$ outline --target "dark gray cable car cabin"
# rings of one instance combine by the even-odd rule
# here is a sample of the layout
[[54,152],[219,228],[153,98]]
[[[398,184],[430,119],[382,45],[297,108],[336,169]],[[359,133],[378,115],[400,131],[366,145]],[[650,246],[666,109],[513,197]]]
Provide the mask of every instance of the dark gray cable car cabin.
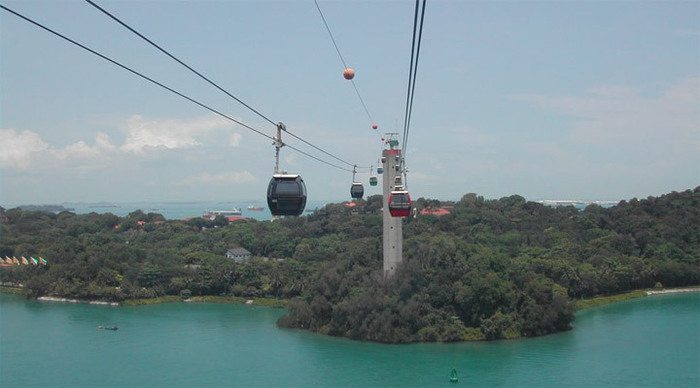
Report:
[[357,182],[353,182],[351,186],[351,191],[350,189],[351,197],[354,199],[360,199],[363,197],[364,193],[364,188],[362,184],[362,183]]
[[268,186],[267,197],[268,206],[273,216],[298,216],[302,214],[306,205],[307,197],[306,187],[304,182],[300,175],[296,174],[274,174]]

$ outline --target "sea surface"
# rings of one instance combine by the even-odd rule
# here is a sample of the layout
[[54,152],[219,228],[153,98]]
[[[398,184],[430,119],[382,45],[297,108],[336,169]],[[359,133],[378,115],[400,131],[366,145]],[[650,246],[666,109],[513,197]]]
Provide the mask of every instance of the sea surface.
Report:
[[[641,387],[700,387],[700,293],[653,296],[592,309],[578,313],[574,330],[540,338],[482,343],[390,345],[354,341],[275,327],[275,321],[285,310],[242,305],[192,304],[183,303],[128,307],[115,307],[38,302],[13,295],[0,295],[0,387],[44,386],[50,387],[151,386],[169,387],[180,386],[414,386]],[[451,384],[448,380],[452,367],[458,371],[459,383]],[[119,331],[98,330],[97,325],[118,325]]]
[[[270,220],[272,217],[266,203],[259,201],[234,201],[230,202],[212,201],[193,201],[191,202],[131,202],[109,203],[63,203],[63,207],[74,209],[73,211],[78,214],[87,214],[92,212],[99,213],[110,213],[123,217],[136,210],[141,210],[147,213],[158,213],[162,215],[167,219],[183,219],[202,216],[205,211],[220,210],[231,210],[235,208],[242,210],[243,217],[253,218],[259,220]],[[309,201],[306,206],[305,210],[309,212],[323,207],[331,201]],[[246,209],[251,205],[264,208],[260,211],[254,211]]]

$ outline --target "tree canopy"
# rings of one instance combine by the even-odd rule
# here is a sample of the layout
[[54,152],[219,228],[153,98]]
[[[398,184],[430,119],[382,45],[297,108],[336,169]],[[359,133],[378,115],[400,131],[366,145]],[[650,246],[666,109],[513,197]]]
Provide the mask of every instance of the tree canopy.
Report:
[[[307,216],[271,221],[246,220],[228,224],[227,219],[167,221],[160,214],[137,211],[125,217],[95,213],[80,215],[65,211],[59,213],[6,209],[7,222],[0,225],[0,256],[43,256],[50,260],[49,266],[16,266],[0,268],[0,282],[22,283],[33,296],[49,295],[114,301],[170,295],[227,295],[292,299],[287,314],[278,321],[281,326],[302,328],[332,335],[383,342],[448,341],[536,336],[570,328],[574,316],[573,299],[643,288],[700,284],[700,188],[638,200],[623,201],[609,209],[590,204],[584,211],[569,207],[548,207],[516,195],[490,201],[471,193],[453,203],[421,198],[415,201],[417,208],[448,206],[452,213],[441,217],[427,216],[406,219],[404,230],[404,261],[393,278],[385,279],[382,273],[382,237],[381,196],[371,196],[353,209],[333,203]],[[225,258],[226,249],[239,246],[249,250],[255,258],[241,264]]]

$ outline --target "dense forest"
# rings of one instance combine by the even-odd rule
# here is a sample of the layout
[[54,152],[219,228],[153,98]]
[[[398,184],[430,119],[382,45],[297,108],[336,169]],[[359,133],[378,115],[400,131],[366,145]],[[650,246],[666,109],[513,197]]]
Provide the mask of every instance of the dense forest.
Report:
[[[422,199],[415,201],[416,208],[450,206],[451,213],[442,217],[420,216],[404,220],[404,263],[391,280],[382,276],[381,239],[381,196],[372,196],[353,209],[334,203],[307,216],[273,221],[240,221],[228,224],[227,219],[167,221],[161,215],[136,211],[122,218],[109,214],[48,213],[13,209],[5,211],[6,222],[0,225],[0,256],[42,256],[50,260],[48,266],[15,266],[0,268],[0,282],[22,283],[32,296],[49,295],[116,301],[167,295],[227,295],[291,299],[287,314],[278,321],[281,326],[301,328],[331,335],[383,342],[448,341],[509,338],[541,335],[570,328],[574,316],[573,299],[651,287],[660,282],[665,287],[700,284],[700,192],[700,188],[639,200],[622,201],[609,209],[590,204],[584,211],[569,207],[547,207],[516,195],[491,201],[470,193],[453,203]],[[225,258],[226,249],[241,246],[255,255],[251,261],[239,264]]]

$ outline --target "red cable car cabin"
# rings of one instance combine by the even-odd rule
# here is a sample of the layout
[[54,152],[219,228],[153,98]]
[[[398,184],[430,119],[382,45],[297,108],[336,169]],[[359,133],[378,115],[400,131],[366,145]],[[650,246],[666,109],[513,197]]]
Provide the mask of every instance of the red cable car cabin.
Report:
[[412,203],[409,192],[404,190],[396,190],[391,192],[388,203],[389,209],[391,216],[396,217],[407,217],[410,215],[411,205]]

